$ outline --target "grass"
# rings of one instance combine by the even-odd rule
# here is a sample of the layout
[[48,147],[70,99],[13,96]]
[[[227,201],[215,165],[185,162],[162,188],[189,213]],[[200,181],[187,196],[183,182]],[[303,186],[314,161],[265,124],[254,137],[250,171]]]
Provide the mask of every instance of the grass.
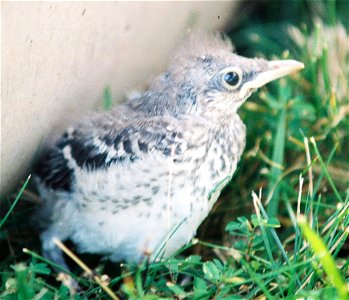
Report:
[[[270,13],[267,22],[253,12],[242,19],[240,29],[229,33],[240,53],[250,57],[265,53],[270,60],[274,57],[293,58],[304,62],[306,67],[302,72],[264,87],[246,103],[240,113],[248,129],[247,146],[238,170],[195,239],[181,251],[166,261],[153,263],[144,262],[140,265],[126,265],[116,266],[87,255],[78,255],[95,272],[87,276],[73,261],[71,265],[73,279],[78,280],[83,291],[72,296],[68,288],[56,279],[57,275],[53,270],[54,264],[40,255],[40,245],[36,235],[28,229],[26,220],[34,205],[27,201],[26,181],[16,197],[8,197],[8,209],[0,223],[0,278],[0,299],[109,299],[108,293],[100,286],[108,285],[115,297],[124,299],[349,299],[349,199],[348,110],[349,51],[338,44],[341,29],[335,26],[340,19],[345,26],[345,2],[327,1],[286,1],[268,3]],[[111,101],[110,90],[105,91],[105,108],[109,110]],[[281,32],[282,39],[275,39],[276,31]],[[286,27],[286,22],[291,22],[294,28]]]

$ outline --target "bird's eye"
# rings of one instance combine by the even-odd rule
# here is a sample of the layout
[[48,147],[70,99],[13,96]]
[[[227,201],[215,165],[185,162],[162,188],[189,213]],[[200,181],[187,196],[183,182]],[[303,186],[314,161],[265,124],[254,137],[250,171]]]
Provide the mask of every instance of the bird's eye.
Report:
[[230,85],[233,86],[237,85],[239,83],[240,79],[239,75],[235,72],[229,72],[225,74],[224,77],[225,82]]
[[233,67],[232,68],[228,68],[223,70],[221,73],[222,82],[225,88],[229,90],[233,90],[239,87],[242,81],[242,72],[239,68]]

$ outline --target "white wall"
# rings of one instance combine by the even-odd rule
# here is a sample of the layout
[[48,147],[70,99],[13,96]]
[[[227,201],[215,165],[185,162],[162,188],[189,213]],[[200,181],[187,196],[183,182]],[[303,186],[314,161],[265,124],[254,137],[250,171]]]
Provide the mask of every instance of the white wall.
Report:
[[30,170],[31,163],[39,147],[47,137],[56,135],[82,114],[100,107],[104,88],[109,84],[114,98],[122,100],[126,92],[138,87],[142,87],[150,78],[163,70],[172,50],[183,37],[189,28],[212,29],[221,29],[230,21],[236,2],[201,2],[2,2],[1,23],[1,80],[1,194],[4,195],[19,184],[19,180],[27,176]]

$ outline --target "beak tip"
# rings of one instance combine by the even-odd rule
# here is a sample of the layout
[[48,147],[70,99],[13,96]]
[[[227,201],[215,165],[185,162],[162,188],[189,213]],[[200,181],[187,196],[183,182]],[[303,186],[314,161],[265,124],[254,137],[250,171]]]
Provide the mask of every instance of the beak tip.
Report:
[[273,70],[282,69],[287,69],[290,71],[297,71],[302,69],[305,67],[304,63],[294,60],[276,60],[272,61],[269,61],[269,68]]
[[296,61],[294,61],[298,63],[298,66],[299,70],[306,68],[305,67],[304,63]]

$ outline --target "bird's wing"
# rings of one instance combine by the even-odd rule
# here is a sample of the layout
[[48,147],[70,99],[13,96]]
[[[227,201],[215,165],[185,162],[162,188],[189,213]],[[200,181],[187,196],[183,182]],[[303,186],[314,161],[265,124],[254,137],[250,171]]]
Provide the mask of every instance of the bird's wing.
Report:
[[36,173],[39,180],[44,186],[53,190],[70,191],[72,190],[75,177],[75,169],[80,168],[91,171],[109,167],[114,164],[131,164],[137,160],[144,159],[149,155],[160,155],[166,157],[179,155],[186,149],[186,144],[180,131],[173,121],[168,118],[161,117],[153,118],[139,119],[132,121],[128,121],[126,125],[108,126],[97,125],[97,128],[92,124],[89,129],[83,128],[69,129],[56,144],[54,148],[49,151],[38,166]]

